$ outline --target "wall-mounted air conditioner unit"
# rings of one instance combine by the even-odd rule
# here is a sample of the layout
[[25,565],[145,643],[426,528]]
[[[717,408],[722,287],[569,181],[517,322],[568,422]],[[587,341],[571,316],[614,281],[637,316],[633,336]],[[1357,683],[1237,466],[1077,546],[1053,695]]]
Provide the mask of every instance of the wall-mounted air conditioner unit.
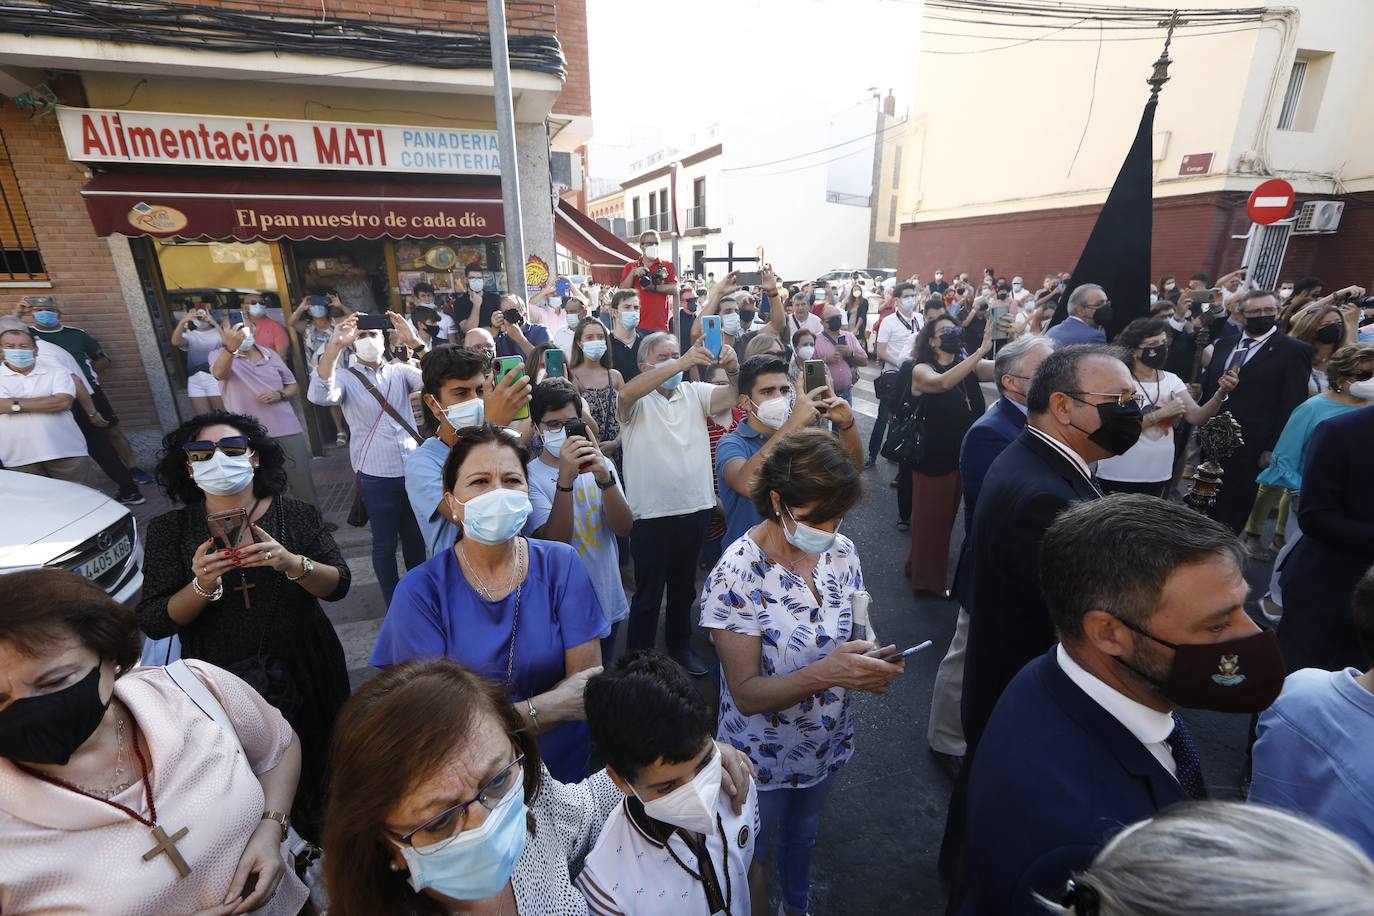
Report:
[[1296,215],[1294,226],[1294,234],[1313,234],[1334,233],[1338,228],[1344,207],[1344,202],[1329,200],[1315,200],[1302,203]]

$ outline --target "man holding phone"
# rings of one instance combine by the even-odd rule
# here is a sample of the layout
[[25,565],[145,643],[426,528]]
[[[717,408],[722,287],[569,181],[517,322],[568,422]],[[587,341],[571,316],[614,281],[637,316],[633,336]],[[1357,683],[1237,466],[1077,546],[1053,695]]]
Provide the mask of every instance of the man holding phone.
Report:
[[464,284],[461,292],[452,302],[452,317],[463,333],[477,327],[488,328],[492,327],[492,315],[501,309],[501,298],[495,291],[487,289],[484,269],[479,264],[468,264],[464,269]]
[[825,362],[832,381],[834,394],[852,405],[852,387],[856,369],[867,365],[869,359],[854,335],[844,330],[845,313],[838,305],[827,305],[821,315],[824,326],[822,333],[815,338],[815,358]]

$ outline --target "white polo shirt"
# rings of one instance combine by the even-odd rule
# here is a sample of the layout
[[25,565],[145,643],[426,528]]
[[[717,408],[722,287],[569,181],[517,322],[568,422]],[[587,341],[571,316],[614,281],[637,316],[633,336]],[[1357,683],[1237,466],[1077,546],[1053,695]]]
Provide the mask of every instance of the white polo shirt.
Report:
[[[591,853],[587,857],[577,884],[587,901],[591,916],[662,916],[666,914],[707,914],[708,903],[704,883],[688,874],[668,852],[669,846],[680,862],[699,875],[697,856],[676,829],[668,837],[668,847],[644,831],[629,813],[629,798],[611,812]],[[754,847],[759,825],[756,787],[752,782],[740,814],[735,816],[729,796],[721,789],[718,804],[719,828],[706,836],[706,848],[723,898],[726,893],[726,874],[729,870],[729,916],[749,916],[752,910],[747,874],[754,857]]]
[[621,440],[624,453],[625,494],[636,520],[682,515],[710,509],[715,505],[710,444],[705,420],[709,414],[712,395],[717,386],[706,383],[682,381],[666,398],[657,389],[635,401],[622,425]]
[[57,412],[10,412],[8,398],[33,398],[64,394],[75,397],[75,386],[71,374],[37,361],[29,373],[23,375],[0,362],[0,399],[5,402],[0,411],[0,462],[10,468],[47,461],[86,456],[88,452],[83,434],[69,410]]
[[896,371],[905,360],[912,358],[912,345],[923,324],[923,317],[915,313],[908,319],[898,311],[888,315],[882,321],[876,336],[876,343],[886,345],[887,359],[881,371]]

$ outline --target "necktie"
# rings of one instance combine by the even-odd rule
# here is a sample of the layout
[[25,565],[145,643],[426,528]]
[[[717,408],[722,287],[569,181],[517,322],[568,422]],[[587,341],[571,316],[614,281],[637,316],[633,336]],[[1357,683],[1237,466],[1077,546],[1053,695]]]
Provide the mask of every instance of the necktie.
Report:
[[1255,343],[1254,339],[1247,337],[1243,337],[1237,345],[1232,355],[1232,358],[1227,368],[1227,371],[1238,370],[1242,367],[1249,349]]
[[1195,745],[1185,724],[1178,716],[1174,715],[1175,728],[1166,740],[1175,761],[1177,780],[1191,799],[1203,799],[1208,797],[1201,769],[1200,759]]

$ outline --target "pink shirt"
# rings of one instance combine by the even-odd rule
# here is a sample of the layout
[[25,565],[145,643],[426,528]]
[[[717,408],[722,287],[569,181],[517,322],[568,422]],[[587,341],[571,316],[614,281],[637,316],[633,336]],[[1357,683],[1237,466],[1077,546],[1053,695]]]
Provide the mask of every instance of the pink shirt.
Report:
[[[236,354],[231,363],[230,374],[222,383],[223,400],[226,410],[256,418],[265,426],[269,436],[278,437],[302,433],[303,429],[289,399],[266,404],[258,400],[258,396],[267,391],[281,392],[287,385],[295,384],[296,379],[282,359],[268,347],[259,345],[254,348],[263,359],[257,360]],[[225,348],[220,348],[210,353],[209,360],[212,368]]]
[[[152,791],[160,825],[170,836],[186,826],[189,833],[176,845],[192,871],[182,879],[166,854],[145,862],[142,855],[155,845],[148,827],[108,805],[33,777],[0,757],[0,911],[9,916],[36,913],[97,914],[104,916],[166,916],[193,913],[222,903],[247,842],[260,823],[265,801],[257,775],[275,767],[291,742],[293,732],[280,713],[237,677],[207,663],[188,659],[188,664],[221,703],[236,729],[242,751],[218,724],[201,712],[161,668],[139,668],[116,680],[114,693],[132,712],[143,739],[144,754],[150,759]],[[262,916],[294,916],[309,893],[289,865],[275,895],[256,913]],[[141,780],[112,799],[146,817],[148,813]]]
[[[853,368],[842,358],[829,362],[836,352],[836,344],[827,335],[832,332],[827,331],[816,336],[814,358],[826,361],[834,386],[834,391],[837,396],[850,389],[853,383]],[[854,352],[860,352],[861,348],[854,335],[846,331],[840,331],[837,339],[838,343],[846,345]]]
[[253,331],[256,340],[259,345],[276,351],[288,344],[289,340],[287,332],[283,326],[271,318],[264,315],[254,320]]

